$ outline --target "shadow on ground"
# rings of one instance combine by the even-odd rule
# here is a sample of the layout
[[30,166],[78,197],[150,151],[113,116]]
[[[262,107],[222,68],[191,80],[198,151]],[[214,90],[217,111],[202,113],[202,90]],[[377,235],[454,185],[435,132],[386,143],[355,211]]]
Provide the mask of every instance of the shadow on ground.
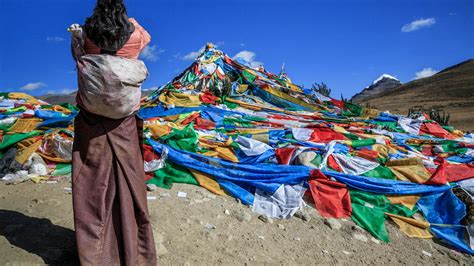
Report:
[[30,253],[35,254],[42,258],[46,264],[79,265],[78,258],[76,251],[74,231],[70,229],[55,225],[48,219],[44,219],[27,216],[19,212],[8,210],[0,210],[0,236],[4,236],[11,244],[25,250]]

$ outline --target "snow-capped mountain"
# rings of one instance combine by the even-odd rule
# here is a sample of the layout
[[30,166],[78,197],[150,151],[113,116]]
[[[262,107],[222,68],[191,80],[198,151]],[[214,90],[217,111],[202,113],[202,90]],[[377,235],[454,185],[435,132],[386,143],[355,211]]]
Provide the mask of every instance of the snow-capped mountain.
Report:
[[354,95],[351,100],[355,102],[359,102],[366,98],[386,91],[391,90],[403,84],[398,80],[398,79],[391,75],[387,74],[382,74],[381,76],[373,81],[371,85],[363,89],[361,92]]

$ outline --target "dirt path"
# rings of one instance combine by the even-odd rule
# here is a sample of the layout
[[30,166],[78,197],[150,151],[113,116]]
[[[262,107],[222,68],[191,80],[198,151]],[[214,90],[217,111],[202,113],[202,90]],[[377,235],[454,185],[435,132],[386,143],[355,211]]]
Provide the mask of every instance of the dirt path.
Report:
[[[352,221],[347,220],[327,221],[318,215],[312,207],[308,206],[303,213],[305,220],[298,218],[287,220],[272,220],[264,222],[249,208],[228,197],[216,197],[202,188],[188,185],[175,185],[172,190],[159,189],[148,194],[155,198],[148,201],[158,249],[160,264],[190,265],[213,264],[283,264],[287,265],[304,264],[392,264],[444,264],[455,265],[459,264],[474,265],[474,259],[445,247],[430,239],[426,240],[408,238],[392,224],[387,222],[391,241],[388,245],[377,241],[367,233],[358,229]],[[0,264],[10,265],[39,264],[72,264],[77,261],[74,252],[74,239],[71,200],[71,196],[68,190],[70,183],[66,182],[55,184],[35,184],[28,182],[16,185],[8,185],[0,184]],[[187,192],[187,198],[177,198],[177,191]]]

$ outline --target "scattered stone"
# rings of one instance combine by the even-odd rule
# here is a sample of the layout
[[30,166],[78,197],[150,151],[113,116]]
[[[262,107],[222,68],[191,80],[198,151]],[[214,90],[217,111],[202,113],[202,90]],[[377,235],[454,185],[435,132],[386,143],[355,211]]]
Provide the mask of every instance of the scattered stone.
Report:
[[261,239],[264,240],[265,238],[265,237],[261,235],[257,237],[259,238],[257,239]]
[[363,233],[365,232],[364,229],[363,229],[360,227],[356,225],[354,225],[351,227],[352,231]]
[[375,243],[378,244],[382,243],[381,242],[381,241],[373,237],[372,236],[370,240]]
[[350,255],[350,252],[343,250],[342,252],[347,255]]
[[233,211],[232,216],[235,218],[239,221],[242,222],[246,221],[250,221],[251,219],[251,215],[249,213],[242,211],[238,212],[234,212]]
[[203,200],[197,199],[196,200],[195,198],[194,203],[199,204],[199,203],[203,203]]
[[208,223],[203,227],[207,230],[211,230],[216,229],[216,226],[213,224]]
[[147,184],[147,190],[150,191],[155,191],[157,188],[158,187],[154,184]]
[[182,198],[186,198],[187,197],[187,193],[186,192],[178,191],[177,196],[178,197]]
[[422,250],[422,254],[426,256],[431,257],[432,255],[432,254],[424,250]]
[[162,192],[158,195],[162,198],[170,197],[172,196],[168,193],[166,192]]
[[311,217],[305,212],[301,210],[299,210],[294,214],[294,218],[295,217],[302,219],[304,221],[309,222],[311,219]]
[[326,254],[330,253],[326,250],[323,250],[321,251],[325,254]]
[[368,239],[365,235],[357,233],[355,233],[351,236],[353,236],[353,238],[359,241],[366,242],[368,241]]
[[203,198],[202,201],[205,202],[211,201],[211,199],[209,198]]
[[206,197],[210,199],[216,199],[216,195],[214,194],[207,194]]
[[225,209],[224,214],[229,215],[231,214],[229,210],[227,209]]
[[282,224],[278,224],[278,228],[282,229],[283,231],[285,228],[286,227]]
[[261,215],[257,218],[260,220],[265,223],[273,224],[273,219],[265,215]]
[[336,219],[332,218],[328,218],[324,220],[324,224],[325,224],[331,228],[331,229],[336,230],[340,230],[342,228],[342,224]]
[[147,200],[157,200],[157,197],[155,196],[147,196]]
[[301,241],[301,238],[299,237],[295,237],[294,240],[297,241]]

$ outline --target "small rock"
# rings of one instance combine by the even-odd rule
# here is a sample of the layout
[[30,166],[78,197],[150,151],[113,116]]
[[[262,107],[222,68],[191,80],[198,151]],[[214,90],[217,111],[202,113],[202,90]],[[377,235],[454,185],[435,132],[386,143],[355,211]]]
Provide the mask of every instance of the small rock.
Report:
[[215,228],[217,227],[213,224],[208,223],[203,227],[207,230],[217,229]]
[[373,237],[372,236],[370,240],[375,243],[378,244],[380,244],[380,240],[377,239]]
[[182,198],[186,198],[187,197],[187,193],[186,192],[178,191],[177,196],[177,197]]
[[368,239],[365,235],[357,233],[355,233],[351,236],[355,239],[359,241],[366,242],[368,241]]
[[354,225],[351,227],[352,231],[363,233],[364,231],[365,233],[364,229],[363,229],[360,227],[356,225]]
[[231,214],[229,210],[227,209],[225,209],[224,212],[224,214],[229,215]]
[[233,211],[232,216],[235,218],[239,221],[242,222],[246,221],[250,221],[251,219],[251,215],[249,213],[242,211],[238,212],[234,212]]
[[203,198],[202,201],[205,202],[211,201],[211,199],[209,198]]
[[283,231],[285,228],[286,227],[282,224],[278,224],[278,228],[282,229]]
[[301,241],[301,238],[297,237],[295,237],[294,240],[297,241]]
[[273,219],[265,215],[261,215],[257,218],[260,220],[265,223],[273,224]]
[[168,197],[168,198],[172,196],[168,193],[166,192],[162,192],[158,195],[162,198],[164,198]]
[[422,254],[426,256],[431,257],[432,255],[432,254],[424,250],[422,250]]
[[343,250],[342,252],[347,255],[350,255],[350,252]]
[[147,184],[146,187],[147,185],[147,190],[150,191],[155,191],[157,188],[158,187],[154,184]]
[[197,199],[196,200],[195,198],[194,203],[199,204],[199,203],[203,203],[203,200]]
[[261,235],[257,237],[259,238],[257,239],[261,239],[264,240],[265,238],[265,237]]
[[324,220],[324,224],[325,224],[331,228],[331,229],[336,230],[340,230],[342,228],[342,224],[336,219],[332,218],[328,218]]
[[321,251],[325,254],[326,254],[330,253],[326,250],[323,250]]
[[311,218],[307,213],[302,211],[303,210],[298,210],[294,215],[294,217],[302,219],[304,221],[308,222],[312,219]]
[[214,194],[207,194],[206,197],[210,199],[216,199],[216,195]]

